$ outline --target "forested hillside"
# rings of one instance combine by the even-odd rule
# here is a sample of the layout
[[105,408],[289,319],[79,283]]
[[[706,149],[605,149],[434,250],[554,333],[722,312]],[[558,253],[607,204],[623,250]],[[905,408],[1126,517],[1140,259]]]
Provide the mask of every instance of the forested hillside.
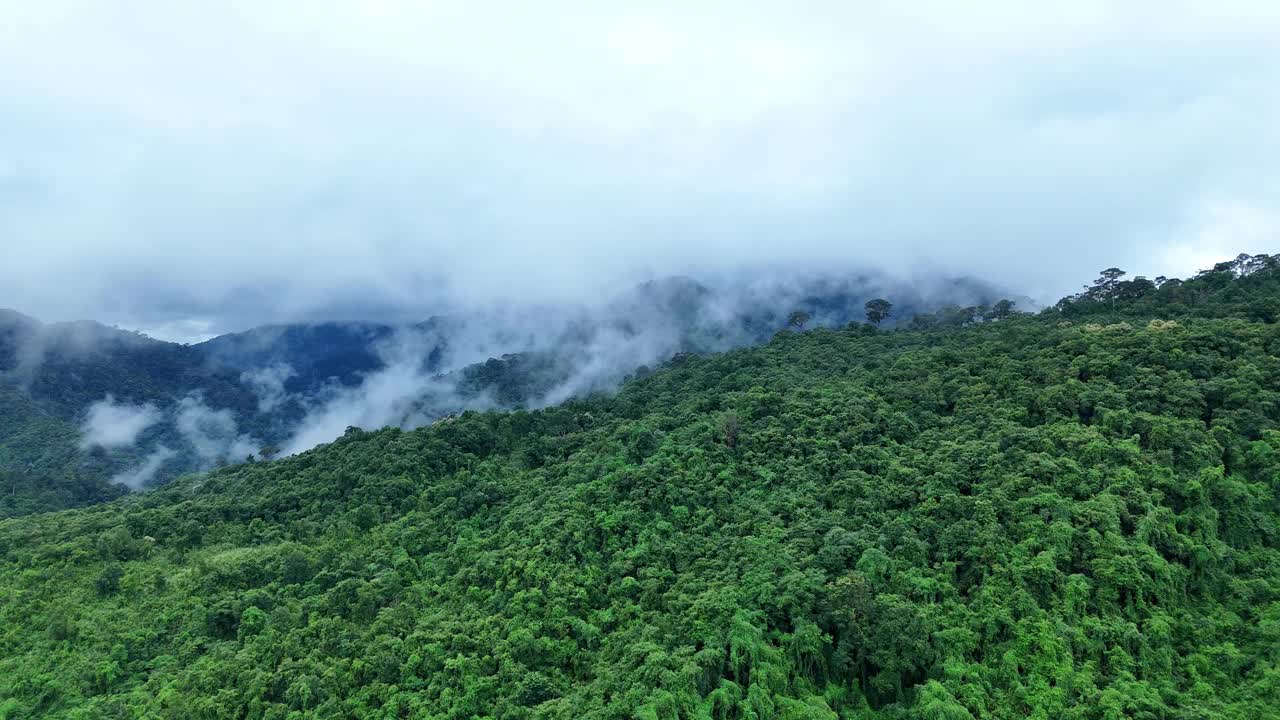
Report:
[[118,497],[128,491],[122,486],[109,483],[113,463],[102,453],[84,453],[79,446],[80,433],[75,426],[49,413],[16,388],[0,383],[0,517],[84,506]]
[[[158,341],[140,334],[89,322],[45,324],[14,312],[0,311],[0,489],[6,491],[0,501],[0,516],[75,507],[117,497],[128,489],[112,481],[162,447],[167,461],[152,474],[162,482],[184,472],[206,468],[237,457],[201,457],[199,443],[209,440],[209,425],[229,425],[228,435],[252,436],[264,442],[278,441],[301,409],[282,406],[270,414],[262,412],[253,388],[242,382],[241,371],[211,363],[204,353],[191,346]],[[128,408],[151,408],[157,419],[130,441],[108,447],[84,443],[84,425],[94,405],[117,402]],[[174,420],[185,408],[187,429]]]
[[[181,474],[310,447],[338,436],[347,425],[413,427],[468,409],[540,407],[599,390],[611,390],[643,364],[656,364],[679,352],[710,352],[764,342],[787,322],[787,312],[802,311],[816,323],[843,325],[862,313],[862,301],[892,285],[897,317],[952,301],[989,302],[996,294],[990,286],[969,278],[935,280],[926,288],[865,272],[857,275],[770,278],[768,284],[740,282],[717,290],[682,276],[644,283],[599,306],[501,309],[497,312],[433,317],[407,325],[348,322],[266,326],[186,346],[91,322],[43,323],[14,311],[0,310],[0,431],[0,487],[11,491],[0,498],[0,516],[76,507],[119,496],[122,482],[134,489],[162,484]],[[133,420],[138,432],[105,446],[95,443],[95,428],[123,427]]]
[[1280,299],[1280,274],[1269,259],[1259,267],[1221,267],[1181,284],[1178,298],[1124,297],[1104,276],[1087,293],[1041,315],[969,312],[971,322],[922,319],[923,329],[886,331],[864,325],[779,334],[764,347],[677,359],[617,392],[533,411],[472,413],[416,430],[350,431],[335,443],[280,461],[239,465],[92,508],[0,521],[0,718],[324,718],[931,718],[1275,718],[1280,708],[1280,326],[1257,310]]

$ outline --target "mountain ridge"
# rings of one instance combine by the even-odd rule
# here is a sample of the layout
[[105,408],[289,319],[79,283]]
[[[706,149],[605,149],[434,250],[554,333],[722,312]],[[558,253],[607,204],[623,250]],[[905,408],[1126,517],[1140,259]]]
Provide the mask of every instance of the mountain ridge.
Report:
[[[136,486],[165,482],[181,474],[284,449],[293,452],[341,433],[346,426],[417,425],[470,408],[543,406],[577,395],[615,388],[624,378],[681,352],[711,352],[763,342],[786,325],[788,311],[808,308],[815,324],[843,324],[861,316],[860,301],[891,281],[874,273],[847,277],[814,276],[720,288],[686,277],[662,278],[635,286],[599,306],[569,307],[517,314],[496,311],[465,315],[437,316],[404,325],[329,322],[264,326],[190,345],[171,343],[90,321],[46,324],[16,312],[6,312],[0,322],[0,378],[26,393],[38,406],[74,426],[85,426],[94,408],[105,408],[120,417],[158,418],[141,429],[133,442],[114,447],[72,448],[83,459],[74,469],[98,486],[113,479]],[[971,280],[955,280],[952,296],[937,282],[931,291],[904,285],[897,290],[898,311],[904,314],[935,307],[942,297],[995,299],[995,290]],[[83,486],[64,465],[0,465],[0,471],[43,474],[53,491],[65,481]]]

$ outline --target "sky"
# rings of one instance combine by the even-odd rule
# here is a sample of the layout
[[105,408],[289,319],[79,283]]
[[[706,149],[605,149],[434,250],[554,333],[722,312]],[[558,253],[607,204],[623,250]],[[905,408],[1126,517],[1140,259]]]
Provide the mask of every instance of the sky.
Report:
[[860,269],[976,275],[1049,303],[1115,265],[1137,274],[1183,276],[1240,252],[1280,252],[1280,3],[1010,2],[497,2],[226,0],[162,3],[134,0],[44,0],[0,3],[0,304],[48,320],[90,318],[184,341],[264,323],[306,319],[417,319],[448,308],[603,299],[644,278],[679,274]]

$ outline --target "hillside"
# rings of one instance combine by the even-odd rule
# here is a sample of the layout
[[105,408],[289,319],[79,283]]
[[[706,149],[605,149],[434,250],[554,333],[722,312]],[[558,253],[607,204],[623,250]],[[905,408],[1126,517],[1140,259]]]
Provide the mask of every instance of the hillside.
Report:
[[238,373],[208,364],[203,354],[189,346],[159,341],[140,334],[89,322],[43,324],[7,311],[0,314],[0,376],[17,385],[53,413],[65,419],[75,419],[84,408],[110,392],[137,401],[169,402],[184,393],[199,389],[221,406],[253,406],[253,393],[240,385]]
[[[659,363],[680,352],[711,352],[764,342],[786,323],[790,309],[810,311],[814,322],[839,326],[861,316],[861,302],[890,286],[901,316],[954,301],[989,302],[996,294],[990,286],[971,279],[936,280],[924,288],[868,272],[860,275],[781,278],[714,289],[685,277],[670,278],[641,284],[600,305],[501,309],[492,312],[438,317],[405,325],[348,322],[266,326],[186,346],[91,322],[45,324],[13,311],[0,311],[0,425],[23,429],[0,434],[0,483],[12,491],[0,503],[0,516],[74,507],[117,496],[121,482],[134,489],[162,484],[182,474],[242,461],[266,448],[305,449],[338,436],[347,425],[415,427],[467,409],[541,407],[595,391],[612,389],[642,366]],[[135,422],[137,433],[95,446],[87,428],[96,413],[120,427]]]
[[344,385],[358,385],[363,375],[380,369],[385,365],[376,352],[376,344],[390,339],[397,329],[389,325],[365,323],[329,323],[268,326],[219,336],[196,345],[196,349],[213,364],[243,371],[251,371],[278,366],[289,367],[288,376],[282,379],[283,389],[290,393],[314,392],[327,382],[335,381]]
[[76,427],[47,412],[16,388],[0,383],[0,517],[77,507],[116,498],[128,491],[125,487],[110,482],[112,460],[101,453],[84,453],[79,446],[80,432]]
[[367,718],[1222,718],[1263,720],[1280,714],[1280,326],[1255,310],[1280,298],[1280,271],[1269,261],[1258,268],[1221,267],[1185,282],[1175,300],[1125,296],[1105,279],[1057,310],[969,324],[924,319],[924,329],[885,331],[866,326],[779,333],[765,346],[706,356],[682,356],[620,390],[537,411],[471,413],[416,430],[350,431],[336,442],[284,460],[235,466],[95,507],[0,522],[0,717]]
[[[14,312],[0,310],[0,454],[0,477],[11,492],[0,503],[0,516],[73,507],[116,497],[127,489],[112,480],[127,476],[151,456],[164,460],[145,480],[165,481],[183,473],[246,457],[228,452],[240,437],[256,439],[251,450],[286,437],[288,422],[300,416],[300,408],[285,405],[268,414],[261,411],[255,389],[243,382],[238,370],[213,363],[198,349],[91,322],[45,324]],[[107,447],[83,444],[84,426],[95,405],[104,404],[139,411],[145,408],[157,415],[155,421],[141,428],[137,436]]]

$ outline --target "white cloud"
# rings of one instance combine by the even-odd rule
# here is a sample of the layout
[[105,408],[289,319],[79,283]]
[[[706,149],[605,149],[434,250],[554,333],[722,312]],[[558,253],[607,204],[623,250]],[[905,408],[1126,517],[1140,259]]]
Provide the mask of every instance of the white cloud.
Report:
[[161,412],[151,403],[136,405],[116,402],[113,396],[108,395],[103,399],[91,405],[81,426],[82,437],[80,443],[81,447],[86,449],[95,446],[107,448],[120,448],[134,445],[142,432],[161,420]]
[[240,378],[241,382],[251,387],[258,397],[258,410],[263,413],[268,413],[274,410],[287,396],[285,382],[297,374],[293,367],[285,363],[276,363],[271,365],[242,373]]
[[173,450],[164,446],[159,446],[145,458],[143,462],[138,466],[122,472],[112,477],[111,482],[124,485],[135,491],[141,489],[149,483],[163,464],[176,454]]
[[1231,199],[1216,199],[1205,204],[1190,223],[1189,235],[1166,246],[1156,260],[1159,274],[1178,276],[1181,268],[1193,267],[1207,269],[1220,262],[1232,259],[1244,248],[1269,248],[1280,242],[1280,208],[1256,206],[1248,202]]
[[215,410],[207,406],[198,395],[187,395],[177,404],[175,426],[192,448],[204,466],[209,467],[228,461],[240,461],[259,450],[262,444],[250,436],[239,432],[233,413],[228,409]]
[[[211,332],[309,315],[418,314],[441,305],[582,298],[643,277],[787,262],[815,268],[932,264],[956,273],[977,272],[1047,299],[1072,290],[1102,266],[1192,274],[1195,258],[1175,249],[1196,228],[1196,209],[1221,196],[1267,210],[1280,206],[1280,88],[1280,8],[1264,3],[1212,3],[1178,8],[1152,2],[1017,6],[1006,3],[650,3],[625,9],[607,2],[259,2],[224,0],[195,4],[49,0],[0,7],[0,67],[23,67],[0,87],[0,234],[6,238],[0,302],[52,319],[85,316],[151,328],[200,323]],[[1269,250],[1230,237],[1231,252]]]

